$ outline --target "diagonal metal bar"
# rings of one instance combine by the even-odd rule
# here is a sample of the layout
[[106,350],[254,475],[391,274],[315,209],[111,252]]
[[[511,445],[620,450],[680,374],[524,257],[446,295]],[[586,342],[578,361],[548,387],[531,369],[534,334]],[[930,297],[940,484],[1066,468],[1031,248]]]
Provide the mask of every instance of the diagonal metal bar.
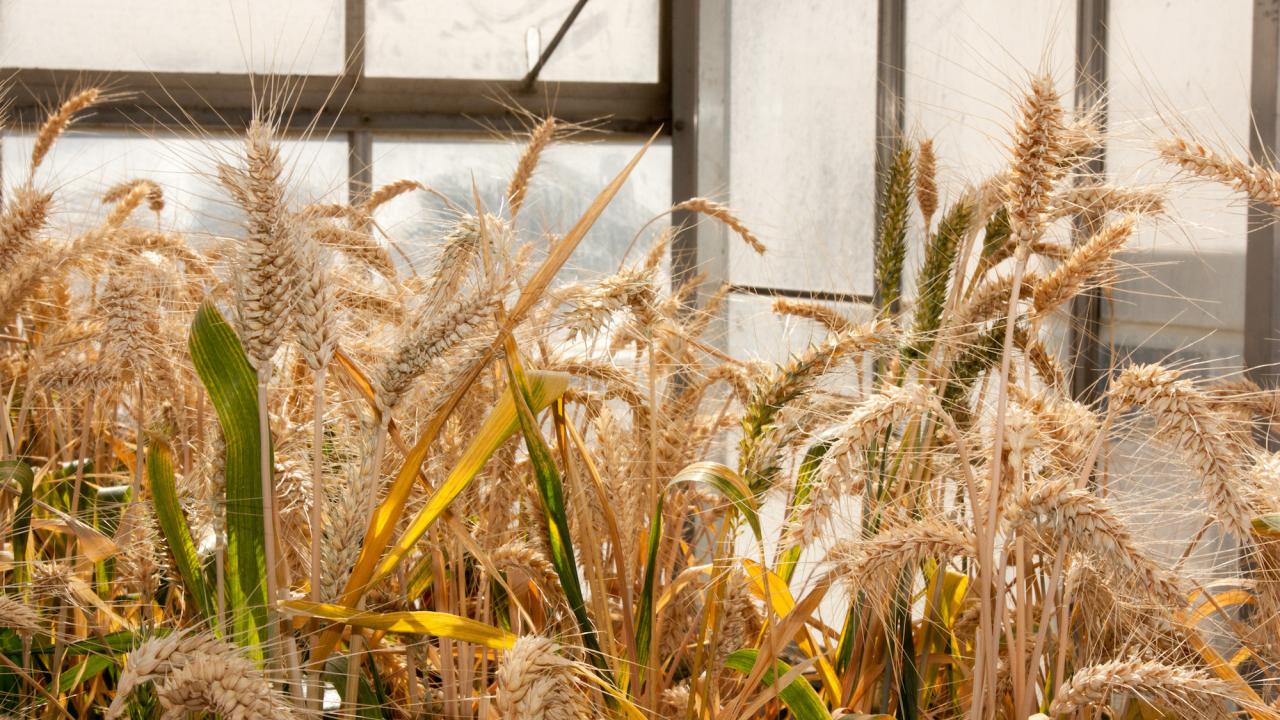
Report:
[[545,65],[550,59],[558,47],[560,43],[589,0],[578,0],[558,29],[550,42],[542,52],[534,67],[528,72],[521,82],[521,88],[526,91],[532,88]]

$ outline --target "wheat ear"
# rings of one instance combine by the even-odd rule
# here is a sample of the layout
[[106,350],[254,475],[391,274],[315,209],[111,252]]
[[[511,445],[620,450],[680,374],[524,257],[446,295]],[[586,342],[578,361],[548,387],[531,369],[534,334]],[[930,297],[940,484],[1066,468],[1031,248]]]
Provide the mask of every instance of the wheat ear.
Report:
[[525,636],[518,639],[507,653],[495,675],[496,693],[495,703],[500,714],[506,720],[586,720],[591,714],[591,709],[575,677],[580,668],[578,664],[560,655],[558,646],[550,639],[534,636]]
[[1158,215],[1164,213],[1166,208],[1164,196],[1159,192],[1146,188],[1132,188],[1094,182],[1065,189],[1059,192],[1053,202],[1053,218],[1079,213],[1103,214],[1115,212],[1142,215]]
[[854,322],[838,311],[828,305],[810,301],[798,301],[785,298],[778,298],[773,301],[772,309],[774,313],[799,317],[811,320],[822,325],[832,332],[848,332],[854,328]]
[[973,557],[975,552],[975,539],[972,532],[953,524],[935,520],[928,520],[884,531],[864,541],[845,541],[832,548],[827,561],[832,564],[835,576],[843,578],[852,591],[866,590],[872,597],[883,599],[894,595],[902,568],[930,559],[943,560],[958,557]]
[[513,176],[508,184],[506,195],[508,202],[508,217],[514,219],[519,213],[526,198],[529,184],[541,155],[553,139],[557,126],[555,117],[548,117],[530,132],[529,141],[522,153]]
[[1164,159],[1199,177],[1225,184],[1245,194],[1251,199],[1273,205],[1280,205],[1280,172],[1233,157],[1220,155],[1201,143],[1183,137],[1177,137],[1157,142],[1157,148]]
[[705,198],[692,198],[676,205],[672,208],[672,212],[681,211],[687,211],[699,213],[718,220],[734,232],[753,250],[761,256],[766,252],[766,248],[741,220],[737,217],[725,206]]
[[0,215],[0,268],[13,268],[20,256],[26,252],[33,242],[36,234],[45,225],[52,200],[52,194],[37,191],[27,183],[19,186],[13,191],[13,196]]
[[1209,398],[1177,372],[1154,364],[1125,368],[1113,382],[1109,397],[1120,407],[1139,405],[1157,421],[1157,435],[1182,450],[1185,458],[1200,478],[1202,490],[1221,523],[1239,538],[1248,538],[1254,512],[1238,486],[1243,463],[1242,442],[1225,416],[1215,411]]
[[1029,529],[1039,530],[1044,538],[1052,542],[1072,541],[1080,549],[1107,560],[1115,567],[1123,569],[1122,577],[1132,580],[1136,588],[1147,593],[1165,607],[1180,608],[1186,603],[1186,596],[1177,578],[1139,551],[1128,529],[1114,514],[1104,501],[1085,490],[1074,488],[1074,478],[1068,477],[1042,483],[1018,495],[1006,511],[1005,520],[1010,530]]
[[117,684],[116,695],[106,713],[107,720],[122,717],[127,699],[134,689],[148,682],[160,683],[159,696],[169,713],[165,717],[180,717],[197,702],[206,701],[199,709],[214,710],[228,717],[249,719],[288,718],[293,716],[287,705],[273,692],[264,676],[235,648],[207,633],[176,632],[148,640],[126,656],[126,667]]
[[62,103],[59,108],[48,117],[37,133],[32,152],[30,170],[34,173],[47,155],[53,145],[74,119],[75,115],[95,104],[103,97],[101,91],[96,88],[88,88],[71,97]]
[[1035,313],[1043,315],[1055,309],[1075,296],[1086,282],[1102,273],[1113,257],[1124,245],[1132,234],[1137,218],[1131,215],[1106,226],[1077,248],[1057,267],[1035,285],[1032,295],[1032,305]]
[[0,627],[10,628],[22,636],[27,637],[45,631],[46,623],[39,613],[23,602],[8,594],[0,593]]
[[1050,198],[1054,183],[1062,174],[1062,164],[1065,154],[1063,114],[1060,98],[1050,77],[1042,76],[1032,79],[1030,88],[1021,103],[1014,135],[1010,176],[1005,188],[1005,192],[1013,238],[1017,244],[1027,245],[1041,238],[1050,209]]
[[483,291],[471,296],[454,300],[439,311],[417,319],[412,326],[401,338],[388,358],[374,370],[371,377],[380,411],[387,413],[394,409],[415,380],[426,370],[430,363],[474,333],[477,327],[487,319],[487,313],[496,303],[494,293]]
[[916,199],[924,219],[924,226],[927,230],[931,224],[931,220],[939,206],[939,198],[937,182],[937,162],[933,140],[926,139],[919,142],[917,153],[916,172]]
[[841,497],[861,493],[867,473],[861,458],[867,447],[890,427],[907,416],[924,412],[936,404],[926,388],[919,384],[909,384],[901,387],[893,386],[859,404],[834,431],[834,440],[818,466],[815,483],[805,504],[798,509],[786,532],[789,543],[807,545],[817,540],[822,527],[830,517]]
[[1195,712],[1193,717],[1226,719],[1234,716],[1223,708],[1221,701],[1235,699],[1231,688],[1226,682],[1210,677],[1206,672],[1139,659],[1126,659],[1113,661],[1078,669],[1060,689],[1049,710],[1052,716],[1068,715],[1078,710],[1106,706],[1115,694],[1127,694],[1160,705],[1169,705],[1171,709]]

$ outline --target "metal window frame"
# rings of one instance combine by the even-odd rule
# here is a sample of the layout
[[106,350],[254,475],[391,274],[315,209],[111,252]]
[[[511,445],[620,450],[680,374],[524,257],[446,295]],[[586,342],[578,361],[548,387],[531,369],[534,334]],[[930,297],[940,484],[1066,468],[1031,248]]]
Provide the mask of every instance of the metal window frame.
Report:
[[[1251,201],[1248,211],[1248,229],[1246,250],[1244,344],[1244,361],[1250,377],[1265,387],[1275,387],[1280,379],[1280,341],[1280,266],[1280,229],[1276,226],[1273,210]],[[1280,144],[1280,22],[1275,0],[1255,0],[1253,9],[1250,140],[1250,151],[1255,158],[1275,162]],[[1268,444],[1275,445],[1275,433],[1269,433]]]
[[[670,55],[696,51],[696,38],[683,37],[676,45],[662,41],[657,83],[600,82],[551,82],[538,80],[535,72],[516,80],[368,77],[365,72],[366,0],[344,0],[344,47],[347,63],[343,74],[256,76],[250,73],[114,72],[86,69],[0,68],[0,77],[7,86],[8,115],[16,124],[33,128],[44,120],[52,103],[90,78],[104,78],[112,97],[76,124],[81,128],[156,133],[178,128],[213,133],[245,128],[254,115],[254,91],[265,83],[288,99],[289,111],[280,119],[281,131],[288,134],[317,132],[347,136],[351,198],[355,199],[368,192],[372,177],[372,139],[375,132],[401,135],[451,133],[491,135],[516,133],[526,129],[530,115],[548,115],[617,135],[641,136],[672,135],[673,97]],[[659,38],[671,38],[672,0],[661,0]],[[578,2],[556,36],[563,37],[583,3]],[[673,152],[673,180],[683,173],[682,158]],[[556,48],[548,46],[538,62],[543,66]]]
[[[1078,112],[1096,112],[1097,125],[1105,132],[1108,121],[1105,102],[1108,95],[1107,59],[1110,0],[1078,0],[1076,17],[1075,76],[1075,107]],[[1101,342],[1103,294],[1101,288],[1090,288],[1071,300],[1070,311],[1068,358],[1072,368],[1070,379],[1072,395],[1081,402],[1093,403],[1102,397],[1107,376],[1102,364]],[[1080,169],[1081,174],[1101,176],[1105,173],[1105,147],[1097,147]],[[1080,218],[1073,229],[1075,244],[1085,242],[1092,230],[1087,219]]]
[[[529,115],[550,115],[624,136],[667,135],[672,143],[672,203],[701,194],[702,186],[728,187],[727,122],[719,122],[709,131],[727,136],[699,139],[699,78],[708,54],[702,44],[709,32],[727,47],[727,27],[704,28],[702,23],[727,23],[730,9],[722,0],[659,0],[659,73],[655,83],[547,82],[533,75],[511,80],[367,77],[364,56],[366,0],[345,0],[344,43],[349,66],[342,75],[272,77],[273,87],[287,90],[294,110],[281,122],[286,133],[344,133],[347,139],[351,198],[367,193],[372,179],[372,139],[375,134],[515,133],[525,129]],[[0,68],[0,75],[8,84],[9,117],[19,125],[34,126],[43,120],[51,103],[88,78],[107,78],[114,97],[78,124],[93,129],[158,133],[174,127],[221,133],[244,127],[253,115],[253,74],[116,72],[82,69]],[[1244,361],[1252,378],[1265,385],[1277,385],[1280,375],[1280,228],[1266,209],[1250,205],[1248,230]],[[1252,31],[1251,150],[1258,158],[1276,159],[1280,146],[1280,26],[1275,0],[1255,0]],[[904,128],[906,0],[878,0],[876,165],[882,172]],[[1079,108],[1105,98],[1108,0],[1076,0],[1076,103]],[[1096,398],[1103,374],[1097,337],[1102,323],[1097,298],[1088,295],[1073,304],[1070,360],[1073,367],[1073,392],[1082,399]],[[712,283],[724,280],[724,258],[713,228],[695,227],[678,235],[672,249],[673,281],[681,283],[705,265],[716,265]],[[729,93],[727,57],[711,58],[714,67]],[[868,303],[870,297],[823,294],[821,299]],[[767,287],[742,287],[735,291],[768,296],[781,291]],[[671,220],[676,227],[693,226],[693,216],[676,212]],[[1091,173],[1105,170],[1101,153],[1089,164]],[[699,165],[713,168],[716,177],[699,178]]]

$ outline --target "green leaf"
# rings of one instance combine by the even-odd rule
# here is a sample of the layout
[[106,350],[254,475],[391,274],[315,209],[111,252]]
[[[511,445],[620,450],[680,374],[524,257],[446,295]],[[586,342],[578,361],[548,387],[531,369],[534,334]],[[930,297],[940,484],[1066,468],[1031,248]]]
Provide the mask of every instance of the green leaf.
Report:
[[107,669],[115,665],[115,659],[108,655],[88,655],[84,661],[62,672],[59,677],[58,688],[59,694],[68,692],[77,685],[93,679]]
[[671,480],[671,485],[683,482],[702,483],[710,486],[722,494],[749,525],[757,542],[761,542],[763,537],[760,522],[757,498],[748,485],[736,472],[721,463],[711,462],[697,462],[686,467]]
[[[204,618],[211,621],[216,618],[215,594],[210,587],[209,581],[199,557],[177,495],[171,448],[166,440],[153,438],[149,444],[146,464],[157,520],[184,584]],[[212,623],[216,633],[219,623]]]
[[[831,715],[815,689],[802,677],[797,677],[779,692],[779,697],[797,720],[831,720]],[[757,649],[743,649],[730,654],[725,661],[725,667],[744,673],[750,673],[756,661],[758,653]],[[777,659],[772,669],[766,671],[761,684],[767,686],[786,675],[792,668],[786,663]]]
[[211,301],[205,301],[196,313],[189,338],[189,347],[195,367],[215,409],[224,435],[226,451],[225,469],[226,483],[227,552],[226,599],[236,637],[256,659],[262,659],[262,643],[266,636],[267,613],[265,592],[266,570],[260,454],[262,439],[259,432],[257,409],[257,378],[234,331]]
[[[819,467],[831,444],[831,440],[822,440],[808,449],[801,463],[787,512],[788,521],[793,520],[801,507],[806,503]],[[775,573],[785,582],[790,582],[803,549],[800,544],[793,544],[778,554]]]
[[646,552],[646,562],[642,592],[637,606],[636,643],[637,658],[642,667],[650,668],[654,666],[654,660],[651,656],[652,634],[655,621],[655,600],[658,553],[663,532],[663,509],[665,492],[659,494],[650,524]]
[[6,484],[15,479],[20,487],[20,494],[9,537],[10,544],[13,549],[15,563],[14,570],[15,580],[20,584],[29,581],[30,559],[28,549],[33,507],[34,472],[30,466],[24,462],[16,460],[0,461],[0,481]]
[[[355,706],[356,716],[362,720],[383,720],[384,717],[380,710],[384,705],[380,700],[377,693],[365,675],[361,672],[359,680]],[[346,692],[347,656],[337,656],[327,659],[325,663],[324,678],[325,682],[333,686],[341,698]]]
[[550,449],[542,436],[532,409],[534,399],[515,358],[509,355],[507,364],[509,380],[520,426],[526,441],[526,446],[545,517],[552,563],[558,575],[567,600],[582,634],[583,643],[593,663],[605,679],[610,677],[609,669],[598,642],[595,629],[587,611],[570,534],[562,481]]

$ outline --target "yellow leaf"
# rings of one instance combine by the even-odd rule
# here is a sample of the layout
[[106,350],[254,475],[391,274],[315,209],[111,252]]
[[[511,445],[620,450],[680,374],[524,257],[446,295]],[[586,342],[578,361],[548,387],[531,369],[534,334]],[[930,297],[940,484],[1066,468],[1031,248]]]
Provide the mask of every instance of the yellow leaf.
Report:
[[[483,466],[502,443],[513,434],[518,425],[515,406],[509,390],[502,397],[445,481],[436,491],[395,544],[391,547],[371,578],[370,583],[375,582],[391,573],[403,558],[422,537],[430,526],[480,471]],[[560,396],[568,388],[569,376],[563,373],[531,372],[531,393],[534,403],[541,409]]]
[[[769,593],[768,600],[774,611],[780,617],[785,617],[794,610],[796,604],[785,582],[773,572],[761,567],[759,563],[749,560],[744,560],[744,567],[749,577],[753,582],[753,594],[764,600],[766,581]],[[842,697],[840,682],[834,668],[813,641],[806,626],[801,631],[796,639],[799,646],[810,657],[815,658],[825,687],[832,698]]]
[[110,538],[75,518],[43,503],[38,503],[57,515],[59,519],[33,519],[32,527],[38,529],[47,529],[70,534],[76,537],[80,548],[91,562],[100,562],[118,553],[118,547]]
[[1192,625],[1198,625],[1201,621],[1218,612],[1219,608],[1224,608],[1234,605],[1248,605],[1256,602],[1253,596],[1248,591],[1236,589],[1222,592],[1212,596],[1212,601],[1206,601],[1195,608],[1189,615],[1188,622]]
[[514,635],[484,623],[448,613],[428,611],[407,611],[383,613],[360,611],[345,606],[300,600],[284,602],[281,607],[294,613],[338,622],[344,624],[398,634],[428,635],[472,643],[499,650],[509,649],[516,639]]

